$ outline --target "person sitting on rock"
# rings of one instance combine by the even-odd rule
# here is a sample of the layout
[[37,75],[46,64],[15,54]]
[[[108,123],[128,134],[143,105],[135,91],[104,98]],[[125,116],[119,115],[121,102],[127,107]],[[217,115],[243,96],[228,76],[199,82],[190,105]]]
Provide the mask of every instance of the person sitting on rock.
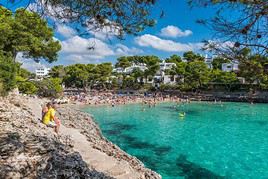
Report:
[[42,112],[42,116],[41,121],[43,121],[45,115],[48,111],[48,106],[51,106],[51,103],[47,103],[44,107],[43,105]]
[[55,131],[58,135],[60,125],[60,121],[55,115],[56,111],[55,108],[56,110],[56,105],[54,102],[53,104],[49,103],[47,104],[48,110],[45,114],[43,118],[43,123],[48,126],[51,127],[55,128]]

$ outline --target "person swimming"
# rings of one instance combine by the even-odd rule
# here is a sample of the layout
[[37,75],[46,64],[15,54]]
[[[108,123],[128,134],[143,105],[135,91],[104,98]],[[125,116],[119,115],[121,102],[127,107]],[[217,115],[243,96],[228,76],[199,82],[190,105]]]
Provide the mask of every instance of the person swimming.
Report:
[[186,113],[184,112],[180,112],[179,115],[179,117],[185,117]]

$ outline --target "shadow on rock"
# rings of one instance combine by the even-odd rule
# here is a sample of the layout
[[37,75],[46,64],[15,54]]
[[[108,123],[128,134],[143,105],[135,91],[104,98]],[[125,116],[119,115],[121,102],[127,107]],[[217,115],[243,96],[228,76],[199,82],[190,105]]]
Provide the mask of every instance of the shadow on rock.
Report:
[[66,146],[59,141],[54,138],[49,138],[45,136],[29,135],[22,133],[12,132],[14,133],[8,132],[10,133],[2,133],[0,139],[0,158],[1,162],[0,169],[0,178],[101,178],[108,179],[112,178],[104,174],[88,167],[81,157],[79,153],[74,152],[70,147]]
[[47,164],[44,169],[39,169],[37,172],[38,178],[63,178],[61,179],[70,178],[86,178],[90,179],[93,178],[112,179],[112,177],[109,177],[104,174],[99,172],[95,170],[91,170],[88,168],[86,163],[84,162],[79,153],[75,152],[76,153],[67,154],[59,152],[54,152],[49,156],[51,157],[47,160]]

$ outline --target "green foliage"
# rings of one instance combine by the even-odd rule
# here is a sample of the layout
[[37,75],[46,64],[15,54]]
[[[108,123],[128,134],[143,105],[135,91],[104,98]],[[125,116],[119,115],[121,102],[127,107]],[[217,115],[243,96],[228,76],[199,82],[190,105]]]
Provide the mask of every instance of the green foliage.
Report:
[[18,88],[21,93],[26,94],[37,94],[35,93],[39,90],[38,89],[33,82],[29,82],[28,81],[24,82],[18,83]]
[[185,70],[186,70],[185,75],[185,83],[187,83],[187,85],[193,88],[199,88],[208,83],[210,79],[210,71],[205,63],[201,61],[194,61],[189,63],[188,63]]
[[2,50],[6,53],[12,54],[12,58],[15,59],[18,52],[23,52],[24,57],[32,58],[36,60],[40,58],[47,60],[48,62],[52,62],[57,60],[57,52],[61,49],[60,42],[53,40],[53,29],[48,26],[46,21],[41,18],[38,14],[28,11],[24,9],[17,9],[14,14],[9,10],[5,9],[4,7],[0,6],[0,50]]
[[28,79],[34,75],[29,71],[23,68],[19,67],[17,72],[17,76],[19,76],[24,79]]
[[144,74],[144,72],[138,68],[134,68],[131,75],[132,76],[134,77],[136,83],[138,82],[138,78],[139,79],[142,81]]
[[225,58],[217,57],[218,58],[214,58],[212,63],[213,69],[222,69],[222,64],[225,63],[230,63],[230,60]]
[[116,68],[120,67],[124,69],[131,66],[131,63],[129,59],[127,58],[129,57],[122,56],[124,57],[120,57],[117,59],[117,63],[115,65]]
[[160,60],[157,56],[125,56],[123,57],[119,57],[117,60],[117,64],[116,62],[115,67],[120,67],[126,69],[124,68],[130,67],[133,63],[136,64],[141,63],[145,63],[147,66],[148,67],[154,66],[158,64],[159,64]]
[[52,67],[52,68],[49,75],[54,78],[63,78],[66,74],[65,70],[63,65],[60,65],[56,66]]
[[214,83],[218,85],[224,85],[227,90],[231,90],[230,89],[232,86],[233,85],[238,83],[237,75],[233,72],[225,72],[218,69],[214,69],[216,70],[212,70],[211,75],[210,73],[211,82]]
[[63,69],[66,74],[63,79],[63,83],[68,87],[72,87],[83,88],[92,87],[93,85],[97,85],[105,88],[106,87],[106,83],[108,82],[112,72],[112,64],[110,63],[104,63],[95,65],[91,64],[86,64],[88,65],[82,64],[77,64],[68,66]]
[[181,63],[177,63],[175,69],[175,70],[177,74],[177,75],[181,76],[185,75],[185,69],[187,65],[187,63],[183,62],[179,62]]
[[5,94],[4,85],[0,80],[0,96],[3,96]]
[[141,88],[141,85],[134,80],[136,79],[132,76],[126,76],[124,80],[123,81],[122,88],[125,89],[132,89],[137,90]]
[[239,72],[239,76],[244,77],[248,83],[253,84],[253,83],[257,83],[259,84],[262,79],[262,77],[266,75],[266,71],[264,67],[267,62],[268,62],[268,58],[263,56],[258,55],[255,55],[251,56],[247,56],[241,60],[240,61],[239,67],[240,71]]
[[178,85],[166,84],[161,84],[159,88],[161,91],[170,90],[175,90],[179,89],[179,86]]
[[[205,7],[214,6],[210,8],[215,8],[215,14],[205,19],[198,20],[199,23],[205,26],[214,32],[218,39],[218,42],[213,41],[215,45],[211,46],[210,50],[214,50],[218,53],[223,54],[227,56],[233,56],[234,49],[250,48],[256,53],[267,55],[268,51],[267,34],[268,30],[267,26],[268,22],[268,15],[267,11],[268,7],[268,0],[187,0],[191,6],[201,7]],[[223,42],[235,42],[234,44],[235,48],[229,48],[224,45]],[[233,15],[238,14],[240,15]]]
[[177,55],[173,55],[171,56],[165,60],[167,63],[177,63],[175,64],[182,62],[182,60],[180,56]]
[[1,95],[5,95],[11,90],[15,87],[16,83],[16,64],[13,63],[13,58],[12,60],[11,56],[4,56],[1,52],[0,55],[0,81],[2,90]]
[[63,89],[61,85],[62,84],[62,80],[59,78],[49,78],[45,79],[41,80],[43,81],[36,82],[36,85],[38,89],[38,92],[37,92],[40,96],[49,97],[56,97],[60,95],[62,93]]
[[[121,40],[124,36],[124,34],[131,34],[136,35],[147,27],[155,26],[156,22],[151,15],[151,11],[156,2],[155,0],[135,0],[131,1],[127,0],[63,0],[48,0],[44,1],[28,0],[23,0],[24,4],[31,4],[35,1],[38,7],[35,9],[39,14],[44,15],[48,15],[54,19],[58,22],[58,21],[70,24],[75,24],[79,31],[83,31],[83,34],[88,34],[92,30],[99,30],[107,27],[113,31],[117,33],[115,33]],[[17,6],[17,1],[13,0],[8,0],[9,4],[14,3],[14,6]]]
[[260,85],[261,89],[268,90],[268,74],[266,73],[261,76]]
[[191,51],[187,51],[189,52],[185,52],[183,55],[183,57],[187,62],[200,61],[204,61],[205,58],[203,57],[199,54],[195,54],[195,53]]
[[74,64],[76,65],[71,65],[64,68],[66,75],[63,79],[65,86],[70,87],[77,87],[79,88],[86,87],[87,84],[88,74],[87,70],[86,65],[80,64]]
[[235,82],[237,82],[237,77],[235,73],[233,72],[225,72],[218,69],[214,70],[212,70],[211,75],[211,82],[226,84],[231,84]]

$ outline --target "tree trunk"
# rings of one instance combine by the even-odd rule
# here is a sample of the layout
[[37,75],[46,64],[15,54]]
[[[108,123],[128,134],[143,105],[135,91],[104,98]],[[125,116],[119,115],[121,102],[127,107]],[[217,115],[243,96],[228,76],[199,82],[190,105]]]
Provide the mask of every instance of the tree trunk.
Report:
[[17,54],[16,50],[14,49],[12,53],[13,62],[15,63],[16,62],[16,58]]

